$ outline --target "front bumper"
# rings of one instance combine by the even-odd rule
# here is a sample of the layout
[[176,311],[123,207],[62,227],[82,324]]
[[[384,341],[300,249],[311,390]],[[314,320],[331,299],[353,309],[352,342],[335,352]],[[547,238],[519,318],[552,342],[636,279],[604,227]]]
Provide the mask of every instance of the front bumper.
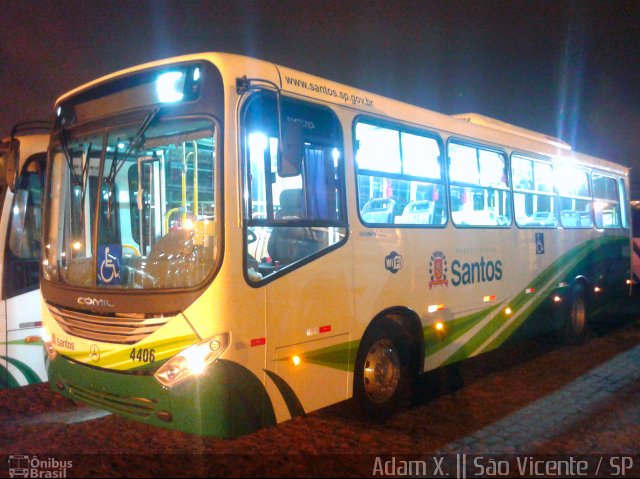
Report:
[[149,424],[196,434],[223,437],[235,437],[253,432],[259,428],[275,424],[275,412],[262,382],[247,369],[232,361],[218,360],[212,364],[204,374],[192,378],[172,388],[165,388],[151,375],[128,374],[86,366],[59,355],[48,364],[49,381],[52,389],[74,400],[113,412],[124,417]]

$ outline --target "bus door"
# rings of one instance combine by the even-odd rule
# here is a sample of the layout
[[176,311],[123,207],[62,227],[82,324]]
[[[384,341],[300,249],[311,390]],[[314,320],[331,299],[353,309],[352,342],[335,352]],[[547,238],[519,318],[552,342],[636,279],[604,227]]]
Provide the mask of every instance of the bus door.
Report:
[[[272,397],[286,397],[288,413],[292,416],[304,410],[315,409],[346,398],[349,390],[349,354],[352,311],[352,270],[349,251],[345,245],[347,232],[342,141],[339,122],[331,110],[306,103],[282,99],[282,139],[285,152],[278,154],[278,125],[275,95],[264,92],[250,98],[244,114],[244,128],[247,216],[245,238],[247,255],[245,277],[253,286],[266,288],[267,364],[267,384]],[[295,395],[287,394],[284,389],[291,389]]]
[[46,378],[46,374],[41,336],[41,324],[39,304],[39,267],[41,248],[41,238],[42,214],[41,210],[46,154],[42,153],[31,156],[26,162],[18,179],[15,194],[7,194],[6,201],[11,203],[3,208],[2,222],[7,225],[5,240],[2,249],[3,276],[2,280],[3,344],[1,371],[4,375],[0,379],[0,387],[15,387],[40,382]]

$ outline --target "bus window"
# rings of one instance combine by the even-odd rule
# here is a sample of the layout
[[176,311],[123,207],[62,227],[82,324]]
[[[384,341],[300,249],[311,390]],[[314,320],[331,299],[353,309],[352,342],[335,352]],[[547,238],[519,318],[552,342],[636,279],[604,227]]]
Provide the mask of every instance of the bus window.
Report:
[[593,173],[592,177],[594,204],[595,223],[597,228],[620,228],[622,224],[620,200],[616,179],[614,178]]
[[457,226],[511,226],[511,203],[505,156],[500,152],[478,147],[454,142],[450,142],[448,146],[449,164],[449,171],[451,183],[450,193],[451,197],[452,219]]
[[440,163],[440,146],[435,138],[394,128],[363,122],[356,124],[356,158],[358,174],[358,200],[360,216],[366,225],[425,225],[440,226],[446,224],[446,198]]
[[514,194],[515,216],[516,224],[520,227],[553,227],[557,226],[556,201],[553,184],[553,166],[549,163],[538,161],[514,154],[511,163]]
[[4,295],[5,299],[37,288],[41,245],[41,237],[42,215],[41,210],[43,185],[39,162],[35,159],[26,165],[24,173],[18,178],[18,186],[14,195],[8,237],[8,246],[6,251],[4,279]]
[[565,228],[593,228],[593,222],[591,208],[592,202],[589,184],[588,172],[582,169],[563,165],[557,168],[556,172],[558,180],[557,182],[560,198],[560,213],[561,225]]
[[330,110],[286,99],[281,100],[284,121],[299,123],[302,128],[303,146],[300,174],[282,176],[278,174],[279,126],[275,95],[266,92],[254,95],[248,102],[243,115],[245,185],[246,251],[246,274],[250,281],[257,282],[280,271],[288,271],[289,267],[338,245],[347,237],[344,195],[341,133],[337,120]]

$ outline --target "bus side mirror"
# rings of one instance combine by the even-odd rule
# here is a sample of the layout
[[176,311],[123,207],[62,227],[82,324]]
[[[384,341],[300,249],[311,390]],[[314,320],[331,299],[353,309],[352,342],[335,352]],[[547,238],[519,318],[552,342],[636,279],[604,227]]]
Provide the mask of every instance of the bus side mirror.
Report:
[[11,191],[15,192],[17,181],[17,175],[19,156],[20,142],[14,138],[3,140],[0,146],[0,186],[8,186]]
[[278,158],[277,169],[279,177],[291,177],[300,175],[302,166],[302,162],[304,151],[304,145],[302,135],[302,128],[299,122],[286,121],[282,123],[282,146],[279,151]]

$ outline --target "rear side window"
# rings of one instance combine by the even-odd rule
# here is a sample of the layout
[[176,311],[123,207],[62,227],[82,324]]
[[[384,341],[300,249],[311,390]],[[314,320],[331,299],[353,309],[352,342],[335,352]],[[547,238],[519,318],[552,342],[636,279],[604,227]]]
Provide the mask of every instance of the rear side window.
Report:
[[560,215],[561,225],[565,228],[593,228],[592,205],[592,201],[588,175],[587,171],[579,168],[563,165],[557,167],[556,176],[560,199]]
[[557,227],[557,210],[553,176],[553,166],[549,163],[514,154],[511,163],[514,198],[514,210],[516,224],[520,227]]
[[622,213],[620,201],[620,193],[618,190],[618,183],[615,178],[595,173],[593,173],[592,178],[594,203],[593,203],[595,222],[597,228],[618,228],[622,227]]
[[484,226],[510,226],[512,221],[510,192],[505,154],[501,152],[482,147],[459,143],[452,140],[448,146],[451,206],[452,219],[455,225],[463,227]]

